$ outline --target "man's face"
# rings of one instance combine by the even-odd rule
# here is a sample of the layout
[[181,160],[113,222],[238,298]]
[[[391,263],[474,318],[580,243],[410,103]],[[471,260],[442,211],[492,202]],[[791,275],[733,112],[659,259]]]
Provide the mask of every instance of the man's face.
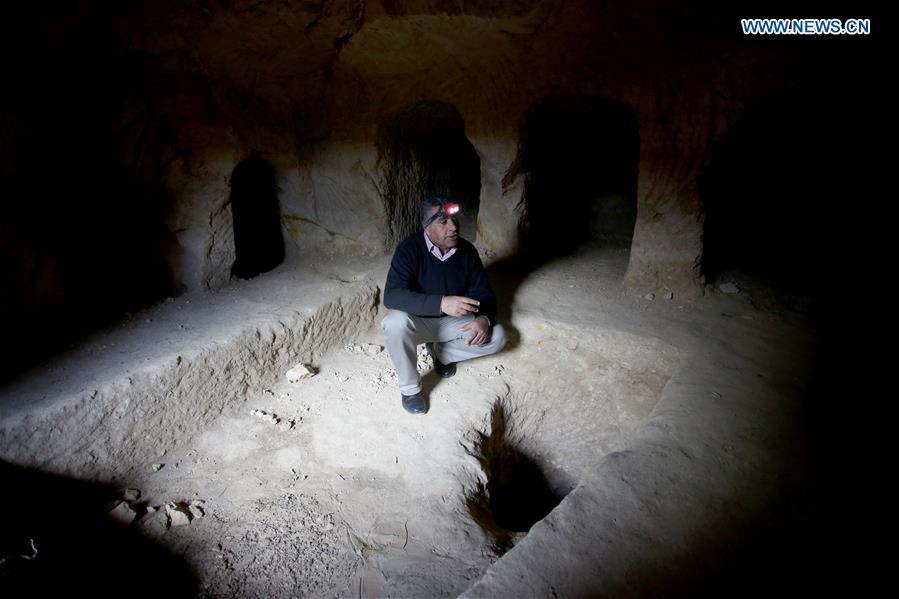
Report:
[[[431,242],[444,252],[454,247],[458,244],[459,234],[459,225],[456,216],[435,219],[425,230]],[[432,215],[440,209],[434,206],[429,215]]]

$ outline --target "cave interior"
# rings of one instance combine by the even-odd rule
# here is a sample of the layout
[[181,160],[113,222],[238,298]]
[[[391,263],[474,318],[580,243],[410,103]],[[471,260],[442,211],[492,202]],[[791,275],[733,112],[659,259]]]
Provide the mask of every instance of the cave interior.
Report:
[[[96,552],[112,560],[106,589],[127,583],[125,559],[108,548],[115,544],[173,571],[171,580],[146,586],[146,595],[175,592],[350,593],[336,579],[305,587],[275,567],[276,587],[218,587],[161,548],[167,544],[72,516],[106,490],[133,485],[161,448],[195,447],[212,418],[245,409],[246,394],[273,388],[291,361],[317,359],[358,339],[384,315],[379,294],[395,244],[419,229],[418,202],[432,193],[454,197],[463,205],[462,235],[476,246],[502,300],[501,318],[516,323],[522,372],[503,392],[473,386],[464,393],[511,397],[559,412],[559,427],[576,440],[546,475],[559,504],[548,518],[569,536],[540,528],[503,557],[466,565],[449,580],[374,576],[351,569],[345,580],[390,594],[561,595],[753,594],[781,576],[792,589],[826,588],[820,564],[844,563],[836,556],[856,531],[828,519],[855,499],[852,483],[824,491],[835,471],[859,484],[872,473],[843,452],[867,424],[840,399],[868,391],[855,377],[867,367],[862,334],[879,328],[861,291],[884,274],[874,190],[876,132],[882,131],[879,36],[752,36],[740,32],[744,17],[872,17],[865,7],[806,4],[563,0],[327,0],[323,1],[173,0],[159,1],[61,0],[10,7],[1,27],[6,80],[0,95],[2,319],[6,349],[0,372],[0,450],[6,488],[20,488],[3,506],[27,514],[3,542],[3,578],[24,586],[76,580],[100,561],[56,537],[97,537]],[[587,427],[594,399],[549,390],[545,405],[527,395],[528,371],[591,347],[616,364],[645,363],[647,406],[622,419],[613,442]],[[679,499],[664,483],[668,471],[697,477],[690,532],[649,523],[659,494]],[[710,389],[732,368],[769,381],[759,392],[747,378],[729,412],[686,403],[699,370]],[[651,453],[712,431],[704,463]],[[354,451],[391,443],[393,420],[384,415],[381,437],[326,427],[329,436],[357,438]],[[558,330],[589,330],[579,343],[553,336],[541,352],[525,353],[549,323]],[[383,547],[382,569],[431,568],[423,556],[401,558]],[[50,552],[27,562],[21,556],[39,533]],[[47,496],[79,497],[62,518]],[[142,405],[169,376],[180,389]],[[381,412],[400,410],[389,382]],[[174,331],[157,331],[176,309],[184,310]],[[650,426],[669,431],[665,442],[647,442]],[[634,470],[646,484],[618,489]],[[729,428],[742,409],[752,429]],[[141,379],[134,374],[138,360],[157,370]],[[752,480],[754,499],[734,499]],[[755,475],[738,469],[736,462],[759,464]],[[381,546],[350,544],[360,556]],[[231,387],[203,387],[221,375]],[[580,530],[572,513],[595,524]],[[538,305],[563,297],[554,311]],[[662,522],[679,512],[658,508]],[[545,445],[566,440],[546,432]]]

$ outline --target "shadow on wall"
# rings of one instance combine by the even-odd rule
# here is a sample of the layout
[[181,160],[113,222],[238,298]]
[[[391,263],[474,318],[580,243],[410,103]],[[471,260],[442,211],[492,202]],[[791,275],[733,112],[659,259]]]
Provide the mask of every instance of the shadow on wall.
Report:
[[[161,175],[177,155],[167,123],[146,106],[147,98],[136,91],[137,68],[116,51],[112,12],[81,6],[30,5],[10,7],[13,14],[4,19],[2,42],[4,54],[19,57],[10,63],[0,103],[0,194],[3,200],[3,216],[0,220],[0,270],[4,278],[0,291],[0,323],[9,349],[0,364],[0,379],[5,380],[80,341],[85,335],[119,320],[126,313],[178,292],[180,246],[169,226],[174,200]],[[54,34],[45,27],[52,22]]]
[[419,203],[432,194],[452,196],[460,201],[465,209],[461,223],[464,237],[466,231],[475,231],[481,183],[480,176],[480,158],[465,134],[465,124],[457,108],[449,103],[435,101],[423,101],[389,114],[378,127],[376,144],[380,174],[380,190],[387,218],[386,249],[392,250],[400,241],[420,228]]
[[281,214],[277,192],[276,171],[270,163],[258,157],[249,157],[239,162],[232,172],[230,202],[232,208],[236,259],[232,267],[232,276],[248,279],[273,269],[284,260],[285,250],[281,226]]
[[0,479],[5,487],[0,507],[6,516],[0,546],[0,587],[5,597],[44,597],[59,596],[110,597],[195,597],[199,586],[197,576],[187,564],[135,530],[115,522],[104,512],[118,494],[115,487],[47,474],[0,461]]
[[[163,222],[171,199],[164,189],[135,183],[114,164],[99,160],[92,163],[90,142],[66,153],[67,159],[58,162],[52,177],[48,177],[44,150],[38,148],[41,132],[22,143],[36,146],[25,148],[16,176],[21,184],[7,195],[9,219],[0,226],[0,267],[5,277],[0,296],[0,323],[13,352],[0,366],[0,380],[7,379],[74,344],[92,332],[118,321],[129,312],[179,292],[173,270],[177,268],[178,242]],[[60,137],[56,142],[57,149],[65,142]]]
[[527,113],[520,125],[518,156],[502,180],[505,189],[519,176],[524,176],[522,239],[524,250],[535,257],[564,254],[589,241],[611,248],[629,248],[632,240],[637,210],[637,182],[639,151],[639,133],[636,118],[627,104],[604,97],[566,96],[546,100]]

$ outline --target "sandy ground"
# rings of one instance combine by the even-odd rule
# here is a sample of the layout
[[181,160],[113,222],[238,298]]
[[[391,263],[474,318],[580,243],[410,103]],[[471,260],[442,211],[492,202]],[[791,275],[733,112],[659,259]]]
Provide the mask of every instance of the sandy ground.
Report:
[[[195,516],[188,525],[168,527],[165,508],[147,513],[131,525],[184,559],[197,572],[203,596],[270,597],[318,596],[395,597],[455,596],[469,588],[497,559],[484,532],[467,516],[462,501],[462,490],[483,475],[461,444],[467,431],[483,426],[492,400],[506,397],[517,407],[528,450],[544,468],[551,486],[560,496],[571,492],[608,453],[622,451],[656,408],[664,388],[699,346],[735,357],[771,335],[790,335],[803,327],[801,316],[751,304],[747,296],[712,293],[694,302],[626,297],[620,285],[627,262],[627,252],[590,250],[540,267],[521,280],[505,271],[493,272],[494,284],[508,303],[509,346],[497,355],[461,364],[455,378],[438,380],[424,352],[419,362],[432,407],[425,417],[403,412],[392,366],[377,325],[359,333],[349,345],[334,348],[312,364],[318,374],[298,382],[251,389],[188,444],[161,448],[156,460],[126,482],[141,491],[140,506],[158,507],[170,502],[193,503]],[[321,267],[341,279],[340,266]]]

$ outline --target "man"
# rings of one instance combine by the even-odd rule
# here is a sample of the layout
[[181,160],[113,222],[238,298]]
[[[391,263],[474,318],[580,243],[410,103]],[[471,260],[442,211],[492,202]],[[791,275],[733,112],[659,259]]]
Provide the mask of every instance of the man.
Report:
[[443,378],[454,376],[456,369],[455,362],[495,353],[506,344],[506,336],[503,327],[495,322],[496,301],[477,251],[472,244],[460,237],[458,217],[462,208],[449,198],[433,196],[421,202],[422,229],[400,242],[393,257],[384,290],[384,304],[389,310],[382,322],[387,348],[395,366],[402,396],[402,405],[409,413],[422,414],[428,411],[427,399],[422,392],[420,377],[417,370],[417,344],[424,343],[435,364],[435,371]]

